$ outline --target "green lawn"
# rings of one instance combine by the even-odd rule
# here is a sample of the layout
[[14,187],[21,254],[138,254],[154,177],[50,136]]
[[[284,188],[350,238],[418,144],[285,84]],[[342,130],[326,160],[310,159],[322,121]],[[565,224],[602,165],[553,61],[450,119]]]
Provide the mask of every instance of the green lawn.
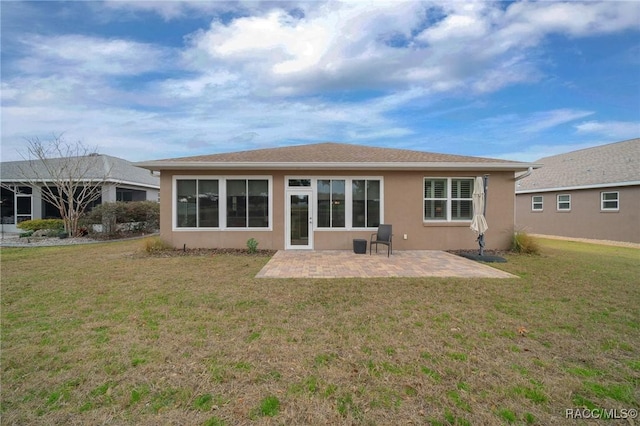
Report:
[[270,280],[253,278],[269,257],[226,254],[166,257],[145,255],[140,241],[56,248],[1,249],[2,388],[0,412],[3,424],[197,424],[208,425],[263,424],[565,424],[565,409],[638,409],[640,397],[640,250],[541,239],[541,256],[512,255],[498,267],[516,275],[520,279],[400,279]]

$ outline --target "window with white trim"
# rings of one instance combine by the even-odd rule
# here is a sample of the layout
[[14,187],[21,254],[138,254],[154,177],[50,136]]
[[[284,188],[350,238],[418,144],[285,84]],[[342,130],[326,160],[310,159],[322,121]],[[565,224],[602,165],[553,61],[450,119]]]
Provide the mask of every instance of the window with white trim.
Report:
[[619,193],[617,190],[612,192],[601,192],[601,211],[619,211]]
[[472,205],[472,195],[474,182],[474,178],[436,178],[424,177],[423,221],[471,221],[473,212]]
[[219,227],[219,180],[215,179],[180,179],[176,181],[176,226],[179,228],[215,228]]
[[270,227],[271,195],[272,182],[270,177],[264,176],[232,176],[228,177],[214,176],[174,176],[174,202],[173,213],[174,227],[181,230],[198,229],[242,229],[265,228]]
[[543,211],[543,196],[541,195],[536,195],[531,197],[531,207],[532,211]]
[[571,195],[569,194],[561,194],[557,195],[557,210],[560,211],[570,211],[571,209]]
[[262,179],[226,179],[227,217],[227,227],[240,228],[267,228],[269,225],[269,184],[268,180]]

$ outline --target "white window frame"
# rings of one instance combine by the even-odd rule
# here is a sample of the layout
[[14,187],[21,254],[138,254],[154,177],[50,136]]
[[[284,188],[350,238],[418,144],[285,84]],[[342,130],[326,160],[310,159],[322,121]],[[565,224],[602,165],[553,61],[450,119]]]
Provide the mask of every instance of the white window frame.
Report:
[[[566,212],[571,211],[571,194],[558,194],[557,197],[557,211],[559,211]],[[561,197],[568,197],[568,199],[563,201],[561,201]],[[561,204],[568,204],[568,207],[564,208],[565,207],[561,207]]]
[[[619,211],[620,207],[620,195],[619,191],[602,191],[600,196],[601,200],[601,211]],[[616,199],[614,200],[605,200],[605,194],[616,194]],[[616,207],[605,207],[605,203],[612,203],[610,202],[614,202],[616,203]]]
[[[465,176],[444,177],[430,176],[423,176],[422,197],[422,213],[423,223],[433,224],[442,223],[471,223],[473,218],[465,219],[452,219],[452,201],[464,201],[468,200],[472,202],[472,198],[453,198],[452,193],[453,187],[452,180],[472,180],[472,193],[473,191],[473,185],[475,185],[475,177]],[[425,206],[425,200],[446,200],[446,212],[447,210],[446,218],[440,219],[427,219],[424,212]],[[447,194],[446,198],[425,198],[426,182],[428,180],[447,180]]]
[[[545,210],[544,209],[544,196],[542,195],[533,195],[531,198],[531,210],[536,212]],[[536,201],[536,198],[539,198],[539,201]]]
[[[311,189],[313,196],[313,231],[327,232],[346,231],[370,231],[378,227],[354,227],[352,218],[353,208],[353,196],[351,188],[353,180],[376,180],[380,182],[380,224],[384,223],[384,180],[383,176],[337,176],[333,175],[321,176],[308,176],[293,175],[289,176],[285,176],[285,189]],[[318,201],[317,184],[318,180],[345,180],[345,227],[319,227],[317,222],[318,212],[317,199]],[[289,179],[311,179],[311,187],[289,186]]]
[[[237,231],[242,232],[251,231],[273,231],[273,177],[270,175],[174,175],[172,179],[172,231],[177,232],[204,232]],[[176,206],[177,184],[177,180],[218,180],[219,188],[219,227],[177,227],[177,211]],[[269,219],[268,227],[227,227],[227,199],[226,195],[227,191],[227,180],[268,180],[268,197]]]

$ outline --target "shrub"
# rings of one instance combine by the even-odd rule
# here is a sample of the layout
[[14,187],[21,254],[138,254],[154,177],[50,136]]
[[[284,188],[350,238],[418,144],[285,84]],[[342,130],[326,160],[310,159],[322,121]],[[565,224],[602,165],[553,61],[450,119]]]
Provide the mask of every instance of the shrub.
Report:
[[539,245],[536,239],[532,237],[525,232],[514,232],[512,240],[512,245],[511,249],[513,252],[525,254],[539,254],[540,250]]
[[62,219],[35,219],[33,220],[29,220],[23,221],[17,224],[17,228],[27,231],[31,231],[33,232],[44,229],[45,230],[54,230],[59,231],[64,230],[64,223]]
[[143,241],[143,250],[147,253],[155,253],[163,251],[170,250],[173,248],[169,243],[158,237],[148,238]]
[[137,224],[128,230],[142,232],[152,232],[158,229],[159,223],[160,208],[158,202],[148,201],[141,201],[139,202],[114,202],[104,203],[96,207],[84,216],[82,221],[83,225],[102,224],[102,232],[108,235],[114,235],[118,233],[118,224],[131,223]]
[[248,252],[252,254],[256,253],[257,252],[258,242],[255,238],[251,238],[247,241],[246,245],[247,243]]

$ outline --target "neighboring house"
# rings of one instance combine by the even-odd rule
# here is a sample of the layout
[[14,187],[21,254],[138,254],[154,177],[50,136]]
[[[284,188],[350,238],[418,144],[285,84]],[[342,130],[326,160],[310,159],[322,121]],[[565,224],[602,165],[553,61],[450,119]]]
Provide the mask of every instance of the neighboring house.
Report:
[[517,208],[516,219],[517,227],[531,233],[549,235],[640,243],[640,138],[609,144],[544,158],[538,161],[543,167],[533,171],[531,175],[520,180],[516,189]]
[[380,223],[393,224],[393,249],[448,249],[477,248],[476,235],[471,231],[473,182],[476,176],[489,175],[487,210],[489,229],[486,235],[487,248],[505,248],[509,246],[514,227],[515,173],[529,169],[530,163],[333,143],[307,145],[142,162],[137,165],[160,173],[161,237],[176,247],[207,248],[245,248],[248,239],[255,238],[262,249],[351,249],[353,238],[369,239]]
[[[0,162],[1,202],[1,215],[3,232],[18,232],[17,223],[25,220],[60,217],[58,209],[48,202],[42,199],[40,186],[32,187],[25,183],[25,174],[32,179],[38,177],[45,179],[47,175],[45,169],[40,160],[33,160],[30,165],[28,161]],[[130,162],[123,159],[105,155],[96,154],[85,157],[91,168],[84,178],[99,180],[106,178],[105,183],[102,187],[101,198],[92,203],[93,206],[104,202],[127,201],[143,201],[147,200],[158,201],[159,189],[159,178],[153,175],[147,170],[135,166]],[[48,159],[47,162],[64,162],[64,159]]]

